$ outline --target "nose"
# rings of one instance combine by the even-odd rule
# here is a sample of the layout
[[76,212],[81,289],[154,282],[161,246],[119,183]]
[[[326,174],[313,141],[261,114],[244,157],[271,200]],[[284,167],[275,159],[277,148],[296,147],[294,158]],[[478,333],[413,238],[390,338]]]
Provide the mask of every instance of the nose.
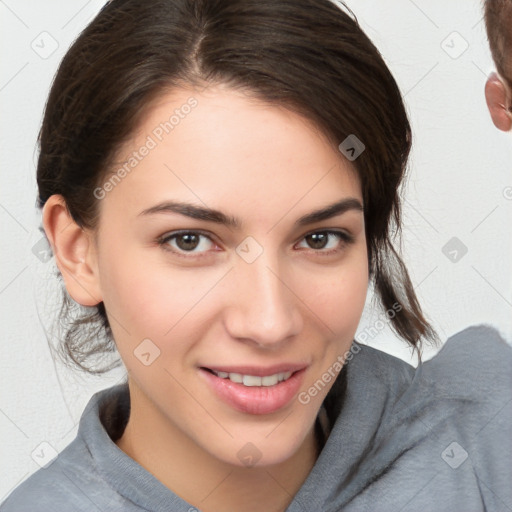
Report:
[[280,272],[277,258],[270,258],[266,250],[253,263],[247,263],[241,259],[237,262],[231,276],[232,282],[232,290],[229,307],[226,308],[225,321],[226,328],[232,337],[261,347],[276,349],[280,347],[301,331],[303,324],[303,320],[300,311],[300,300],[294,293],[289,273]]

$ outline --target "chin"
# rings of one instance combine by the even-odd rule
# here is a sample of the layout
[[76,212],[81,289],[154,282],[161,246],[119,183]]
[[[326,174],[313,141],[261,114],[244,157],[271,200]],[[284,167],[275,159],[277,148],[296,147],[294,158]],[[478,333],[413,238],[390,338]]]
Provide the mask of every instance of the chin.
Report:
[[[279,426],[275,426],[260,435],[251,435],[243,434],[230,441],[229,446],[227,446],[221,451],[211,454],[216,458],[230,465],[242,468],[268,467],[278,465],[284,463],[294,456],[301,448],[304,444],[304,439],[307,433],[297,432],[295,436],[284,430],[278,435]],[[291,414],[290,419],[294,416]]]

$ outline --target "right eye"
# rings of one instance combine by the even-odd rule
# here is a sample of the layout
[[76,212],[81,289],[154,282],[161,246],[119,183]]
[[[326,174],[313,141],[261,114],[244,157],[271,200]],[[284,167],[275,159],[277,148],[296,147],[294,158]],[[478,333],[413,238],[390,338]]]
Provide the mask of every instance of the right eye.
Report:
[[[209,245],[217,246],[208,236],[201,232],[195,231],[180,231],[178,232],[173,232],[165,235],[158,240],[159,245],[165,250],[175,253],[180,256],[190,257],[186,255],[188,254],[192,257],[199,257],[204,255],[208,250]],[[201,249],[197,251],[196,249]]]

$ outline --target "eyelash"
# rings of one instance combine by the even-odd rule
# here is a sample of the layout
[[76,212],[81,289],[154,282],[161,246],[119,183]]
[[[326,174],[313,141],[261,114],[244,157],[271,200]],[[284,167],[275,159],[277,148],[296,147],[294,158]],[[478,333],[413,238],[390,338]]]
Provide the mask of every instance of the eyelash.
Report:
[[[157,241],[159,246],[166,251],[173,253],[180,257],[189,258],[187,259],[207,257],[207,251],[201,253],[195,254],[191,251],[178,250],[171,248],[168,243],[171,240],[184,235],[199,235],[206,238],[215,244],[214,240],[209,235],[204,232],[196,230],[183,230],[170,233],[160,237]],[[355,239],[352,235],[343,231],[331,230],[326,229],[310,232],[302,237],[301,241],[312,235],[319,234],[326,234],[338,237],[341,247],[328,250],[310,248],[309,250],[321,256],[328,256],[340,252],[344,246],[354,243]]]

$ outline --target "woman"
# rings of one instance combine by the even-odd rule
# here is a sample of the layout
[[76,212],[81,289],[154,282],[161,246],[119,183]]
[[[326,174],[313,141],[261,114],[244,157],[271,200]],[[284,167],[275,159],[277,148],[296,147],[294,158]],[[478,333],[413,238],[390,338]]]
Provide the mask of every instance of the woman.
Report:
[[351,17],[328,0],[222,1],[163,0],[151,2],[114,0],[106,5],[67,52],[52,86],[40,135],[38,183],[44,226],[69,298],[88,309],[67,334],[64,346],[77,366],[98,372],[102,356],[117,350],[128,372],[127,382],[94,395],[82,416],[77,437],[53,462],[21,484],[3,504],[1,511],[28,510],[304,511],[369,510],[495,510],[510,498],[505,454],[510,447],[510,408],[505,400],[511,351],[493,330],[473,327],[448,341],[439,355],[415,370],[401,360],[353,342],[369,286],[373,287],[392,326],[414,349],[437,338],[422,313],[405,268],[391,241],[400,226],[399,184],[403,181],[412,135],[397,85],[374,46]]

